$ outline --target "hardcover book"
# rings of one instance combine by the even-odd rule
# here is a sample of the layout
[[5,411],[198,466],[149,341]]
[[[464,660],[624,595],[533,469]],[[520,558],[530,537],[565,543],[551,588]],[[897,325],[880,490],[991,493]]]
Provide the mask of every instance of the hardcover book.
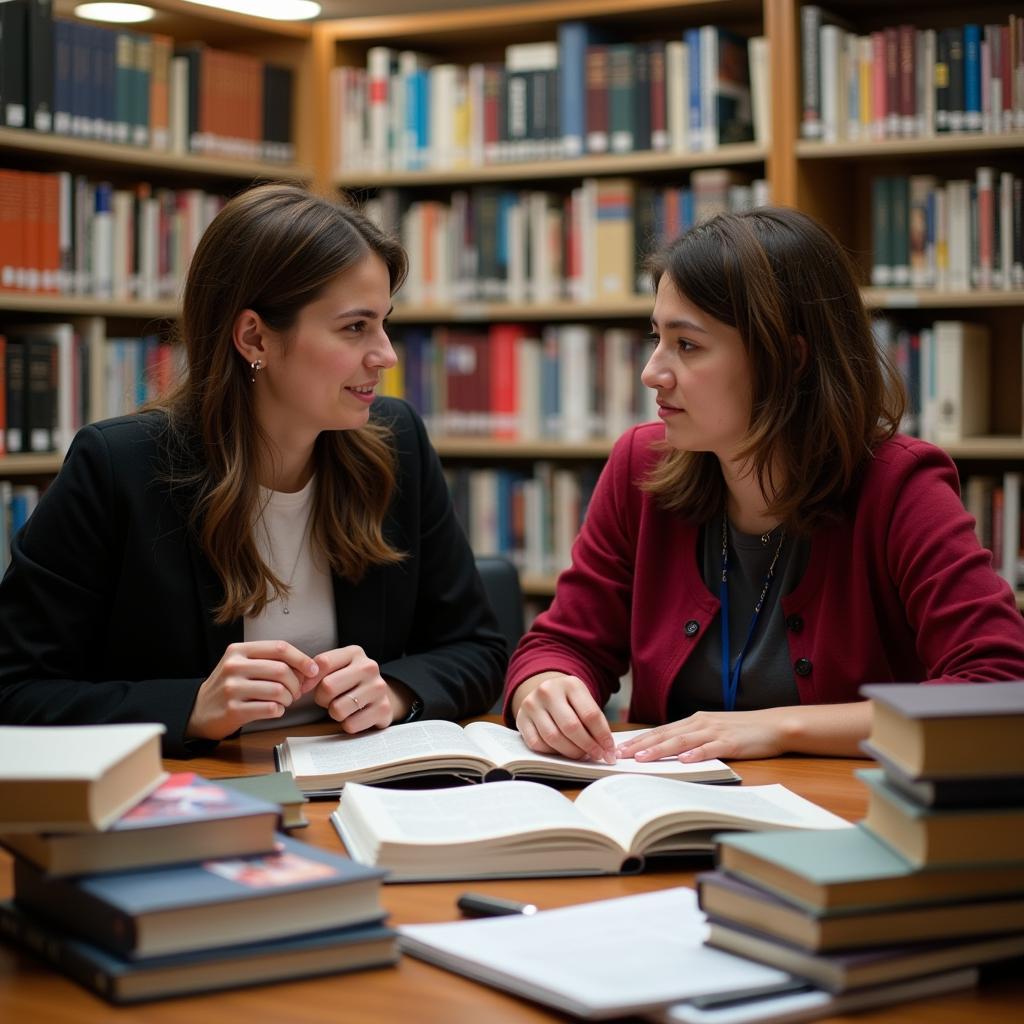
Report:
[[887,943],[875,947],[831,953],[814,953],[765,932],[710,918],[708,943],[715,948],[770,965],[807,979],[831,992],[841,992],[956,968],[972,966],[1006,959],[1024,954],[1024,932],[908,944]]
[[356,865],[346,858],[280,835],[274,854],[216,860],[151,870],[86,876],[75,880],[49,879],[27,861],[15,860],[15,901],[25,909],[115,953],[136,960],[248,942],[256,942],[382,920],[378,897],[382,872]]
[[1024,894],[1017,897],[860,911],[845,909],[837,912],[813,913],[788,903],[771,893],[718,872],[707,872],[697,877],[700,906],[708,916],[722,922],[758,931],[811,952],[825,952],[873,947],[887,944],[966,938],[997,933],[1024,932]]
[[850,829],[850,824],[779,785],[724,789],[671,780],[621,776],[597,780],[572,802],[558,791],[536,783],[508,781],[487,786],[405,791],[348,784],[332,820],[351,856],[359,862],[389,869],[391,881],[550,875],[606,874],[639,871],[648,857],[711,851],[715,831],[726,830],[825,828]]
[[1024,894],[1024,854],[1018,863],[977,867],[958,865],[920,870],[863,827],[844,830],[808,830],[719,836],[716,854],[718,866],[733,876],[769,891],[812,912],[877,909],[938,902],[976,899],[1013,894]]
[[[517,777],[583,783],[610,775],[639,774],[699,782],[736,782],[740,778],[723,762],[714,760],[686,764],[670,758],[651,763],[625,758],[612,765],[589,761],[579,762],[558,756],[535,753],[528,748],[518,732],[493,723],[476,721],[464,727],[446,721],[427,721],[395,726],[380,732],[351,736],[340,734],[289,737],[274,749],[281,769],[292,772],[299,787],[308,795],[335,795],[349,782],[373,783],[454,775],[472,781],[499,781]],[[615,734],[622,742],[647,730]]]
[[160,783],[164,775],[160,758],[160,739],[165,727],[157,724],[121,724],[86,726],[0,726],[0,830],[5,833],[49,831],[94,831],[107,827]]
[[116,1005],[355,970],[394,964],[398,960],[397,933],[378,923],[321,931],[266,941],[133,961],[114,955],[100,947],[67,934],[9,902],[0,902],[0,937],[35,954],[77,982]]
[[79,875],[258,853],[269,853],[274,849],[279,807],[191,773],[176,773],[169,776],[151,793],[120,817],[106,831],[89,833],[30,833],[0,834],[0,843],[52,876]]
[[910,777],[937,779],[1005,775],[1024,776],[1024,746],[1019,742],[1024,721],[1024,682],[994,682],[979,684],[922,685],[916,684],[874,684],[862,687],[860,693],[873,701],[872,730],[864,749],[873,756],[876,749]]
[[940,810],[921,807],[888,785],[882,770],[859,770],[855,773],[869,786],[869,803],[864,826],[917,867],[1020,863],[1024,854],[1024,807],[977,807]]

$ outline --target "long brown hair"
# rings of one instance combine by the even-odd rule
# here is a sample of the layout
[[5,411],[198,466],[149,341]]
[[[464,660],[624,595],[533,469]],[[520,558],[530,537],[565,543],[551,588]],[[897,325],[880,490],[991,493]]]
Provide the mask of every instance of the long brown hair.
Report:
[[[372,251],[388,268],[392,293],[401,285],[407,269],[405,250],[354,209],[328,201],[299,186],[281,183],[257,186],[229,201],[203,234],[189,267],[178,330],[187,356],[187,374],[179,386],[156,406],[167,412],[174,453],[192,456],[187,462],[172,457],[174,481],[196,489],[190,520],[203,550],[223,584],[225,598],[214,614],[219,624],[262,612],[272,597],[284,598],[289,588],[260,557],[252,527],[261,511],[257,470],[261,449],[269,443],[255,419],[249,368],[232,344],[233,325],[241,311],[252,308],[273,331],[288,332],[304,306],[315,300],[330,281]],[[360,429],[321,432],[314,445],[315,492],[311,520],[311,544],[337,574],[356,583],[371,565],[394,563],[403,557],[383,536],[383,522],[397,480],[390,430],[372,421]]]
[[[708,315],[739,331],[751,363],[752,405],[748,436],[739,457],[749,461],[772,515],[799,532],[838,514],[874,448],[896,432],[907,401],[901,380],[875,342],[850,259],[832,235],[811,217],[792,209],[763,208],[743,213],[718,215],[684,233],[648,263],[655,288],[666,273],[679,292]],[[725,507],[725,484],[717,457],[712,453],[668,450],[644,484],[664,508],[679,511],[694,522],[705,523]]]

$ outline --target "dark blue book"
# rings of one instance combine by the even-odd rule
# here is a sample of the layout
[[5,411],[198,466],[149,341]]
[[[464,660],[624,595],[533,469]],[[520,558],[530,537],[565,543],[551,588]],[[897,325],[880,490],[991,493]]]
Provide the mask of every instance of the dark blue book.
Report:
[[137,959],[171,955],[239,943],[267,941],[304,933],[378,921],[385,916],[379,905],[379,884],[385,872],[363,867],[344,857],[280,835],[275,853],[150,870],[86,876],[75,880],[47,878],[39,869],[19,858],[15,863],[15,900],[21,907],[119,955]]
[[280,814],[279,806],[189,772],[171,774],[153,791],[103,831],[81,832],[26,832],[0,835],[0,843],[53,877],[147,868],[169,864],[270,852],[274,851]]
[[67,934],[8,902],[0,902],[0,937],[42,958],[66,975],[112,1003],[132,1003],[169,997],[396,964],[398,953],[395,932],[377,923],[292,936],[278,940],[198,951],[140,961],[127,960]]

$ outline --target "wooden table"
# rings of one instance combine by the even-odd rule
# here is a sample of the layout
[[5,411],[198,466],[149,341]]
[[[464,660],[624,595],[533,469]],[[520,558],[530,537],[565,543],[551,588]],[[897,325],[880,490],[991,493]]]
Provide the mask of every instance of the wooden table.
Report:
[[[523,1024],[567,1018],[405,956],[397,967],[125,1007],[112,1007],[31,957],[0,944],[0,1023],[5,1024],[96,1024],[115,1021],[119,1024],[207,1024],[299,1024],[357,1022],[416,1024]],[[692,883],[693,872],[672,870],[625,877],[522,880],[383,886],[383,900],[394,924],[454,920],[456,896],[467,888],[535,903],[543,909]],[[989,1024],[1024,1020],[1024,972],[1018,963],[988,971],[980,991],[941,997],[837,1021],[964,1024],[983,1019]],[[788,757],[735,764],[746,785],[778,782],[852,821],[864,816],[867,792],[851,773],[865,761]],[[253,734],[220,745],[216,757],[166,763],[168,770],[193,770],[210,777],[251,774],[273,770],[272,746],[282,738],[277,731]],[[341,844],[327,818],[337,803],[331,800],[306,804],[310,826],[293,834],[328,849],[341,851]],[[0,897],[10,898],[12,884],[10,858],[0,851]],[[291,729],[294,734],[327,731],[322,725]]]

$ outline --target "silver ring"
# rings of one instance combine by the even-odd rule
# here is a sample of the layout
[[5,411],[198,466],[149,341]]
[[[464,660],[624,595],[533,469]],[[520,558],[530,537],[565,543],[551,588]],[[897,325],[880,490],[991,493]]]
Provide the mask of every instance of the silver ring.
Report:
[[351,693],[348,695],[355,705],[357,711],[362,709],[363,706],[355,696],[355,695]]

